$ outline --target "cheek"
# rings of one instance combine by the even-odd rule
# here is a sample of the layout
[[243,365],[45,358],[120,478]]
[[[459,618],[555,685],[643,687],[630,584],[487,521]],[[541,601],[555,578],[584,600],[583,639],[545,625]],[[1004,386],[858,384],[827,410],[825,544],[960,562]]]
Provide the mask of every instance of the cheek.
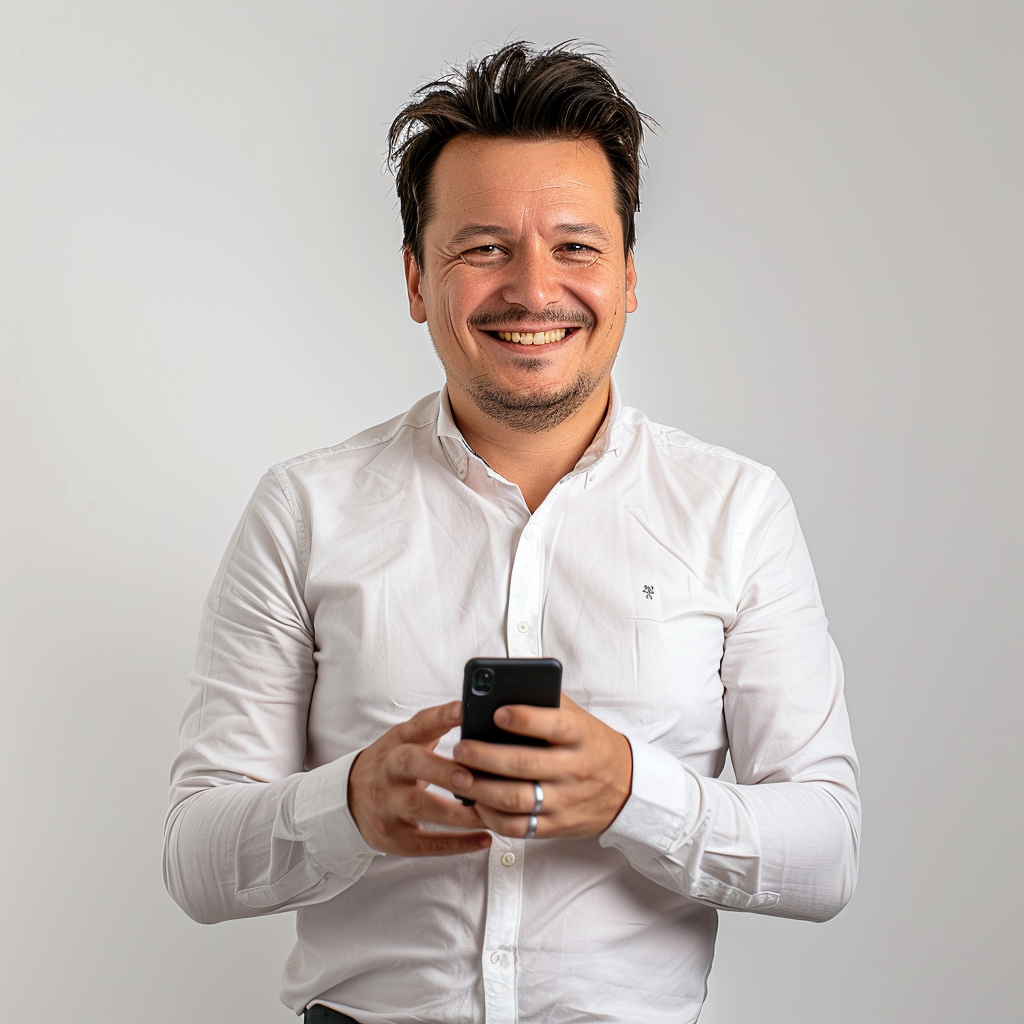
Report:
[[442,313],[448,328],[454,336],[460,336],[467,330],[466,322],[474,309],[473,296],[469,289],[464,286],[450,289],[446,294]]
[[460,318],[458,308],[452,302],[447,302],[444,307],[443,314],[446,331],[450,337],[457,338],[460,333],[460,324],[464,324],[464,318]]
[[624,288],[621,280],[604,279],[589,283],[587,287],[576,289],[576,296],[597,318],[599,324],[609,330],[621,315],[624,299]]
[[424,304],[432,336],[440,332],[449,333],[461,318],[459,314],[460,304],[460,291],[450,272],[445,272],[432,280],[428,288],[424,289]]
[[597,272],[586,282],[586,286],[594,301],[600,304],[606,309],[612,308],[617,309],[621,307],[622,299],[626,289],[626,276],[624,267],[619,261],[600,264],[594,268]]
[[458,358],[457,353],[467,351],[467,319],[484,301],[476,296],[479,290],[463,280],[459,280],[455,271],[439,282],[432,296],[432,302],[427,311],[431,333],[435,346],[449,358]]
[[440,284],[438,291],[438,313],[443,309],[444,315],[455,323],[464,325],[467,318],[484,304],[490,293],[485,283],[453,269]]

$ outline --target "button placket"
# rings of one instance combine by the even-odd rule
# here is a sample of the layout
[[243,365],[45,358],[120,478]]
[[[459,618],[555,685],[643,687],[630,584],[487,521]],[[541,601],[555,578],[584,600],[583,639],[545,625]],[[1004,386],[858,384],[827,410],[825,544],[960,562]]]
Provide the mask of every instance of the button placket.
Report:
[[[481,956],[486,1017],[488,1024],[514,1024],[517,1018],[516,990],[518,937],[521,912],[521,889],[526,841],[494,836],[488,862],[488,893],[484,943]],[[547,515],[541,509],[523,525],[511,567],[506,619],[507,648],[509,657],[538,657],[541,653],[540,618],[543,597],[544,523]],[[554,490],[545,503],[545,510],[554,494]]]
[[522,866],[525,841],[495,835],[488,858],[488,898],[484,942],[481,959],[487,1024],[514,1024],[517,1018],[516,989],[518,933],[521,913]]
[[507,643],[509,657],[537,657],[541,656],[540,614],[542,602],[544,545],[543,544],[543,522],[538,512],[531,519],[524,528],[520,536],[512,566],[507,614]]

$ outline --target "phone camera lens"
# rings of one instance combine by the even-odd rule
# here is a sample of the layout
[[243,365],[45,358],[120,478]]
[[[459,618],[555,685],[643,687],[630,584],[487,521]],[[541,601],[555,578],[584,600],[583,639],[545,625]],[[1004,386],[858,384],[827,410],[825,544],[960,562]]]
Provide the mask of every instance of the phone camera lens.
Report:
[[489,694],[492,690],[494,678],[494,672],[489,669],[477,669],[473,674],[471,686],[472,692],[476,695],[481,696]]

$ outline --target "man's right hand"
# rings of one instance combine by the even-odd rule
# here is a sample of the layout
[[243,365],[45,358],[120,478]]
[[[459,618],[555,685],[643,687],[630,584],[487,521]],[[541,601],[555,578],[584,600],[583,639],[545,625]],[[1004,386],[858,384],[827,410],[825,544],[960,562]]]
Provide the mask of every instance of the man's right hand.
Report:
[[373,848],[385,853],[406,856],[437,856],[473,852],[488,848],[492,839],[487,831],[451,832],[428,830],[420,826],[425,823],[459,829],[481,829],[483,824],[475,809],[463,805],[451,797],[427,792],[428,781],[448,780],[454,763],[434,753],[438,740],[461,721],[461,703],[456,701],[422,710],[411,719],[390,729],[358,755],[350,771],[348,787],[349,809],[365,841]]

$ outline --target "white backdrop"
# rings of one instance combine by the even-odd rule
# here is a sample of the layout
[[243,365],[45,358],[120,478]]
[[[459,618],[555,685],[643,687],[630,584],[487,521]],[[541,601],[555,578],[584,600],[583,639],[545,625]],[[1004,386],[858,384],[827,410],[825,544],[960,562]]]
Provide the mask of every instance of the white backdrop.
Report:
[[1008,1021],[1018,1003],[1020,798],[1010,740],[1020,741],[1020,444],[1022,213],[1021,4],[1009,2],[708,3],[403,0],[378,8],[332,1],[6,2],[0,9],[0,324],[4,486],[2,543],[3,973],[0,1018],[42,1020],[49,1005],[74,1022],[283,1022],[294,1018],[277,1003],[277,977],[291,940],[291,916],[205,927],[191,923],[163,892],[158,861],[165,790],[203,596],[247,497],[266,466],[396,414],[442,380],[425,334],[405,313],[396,197],[383,165],[385,129],[411,89],[453,62],[519,36],[544,44],[581,36],[609,47],[615,73],[664,130],[651,140],[637,256],[640,310],[630,318],[617,375],[626,399],[652,416],[776,467],[796,499],[848,678],[848,699],[864,770],[865,827],[860,889],[849,908],[826,926],[725,915],[703,1023]]

